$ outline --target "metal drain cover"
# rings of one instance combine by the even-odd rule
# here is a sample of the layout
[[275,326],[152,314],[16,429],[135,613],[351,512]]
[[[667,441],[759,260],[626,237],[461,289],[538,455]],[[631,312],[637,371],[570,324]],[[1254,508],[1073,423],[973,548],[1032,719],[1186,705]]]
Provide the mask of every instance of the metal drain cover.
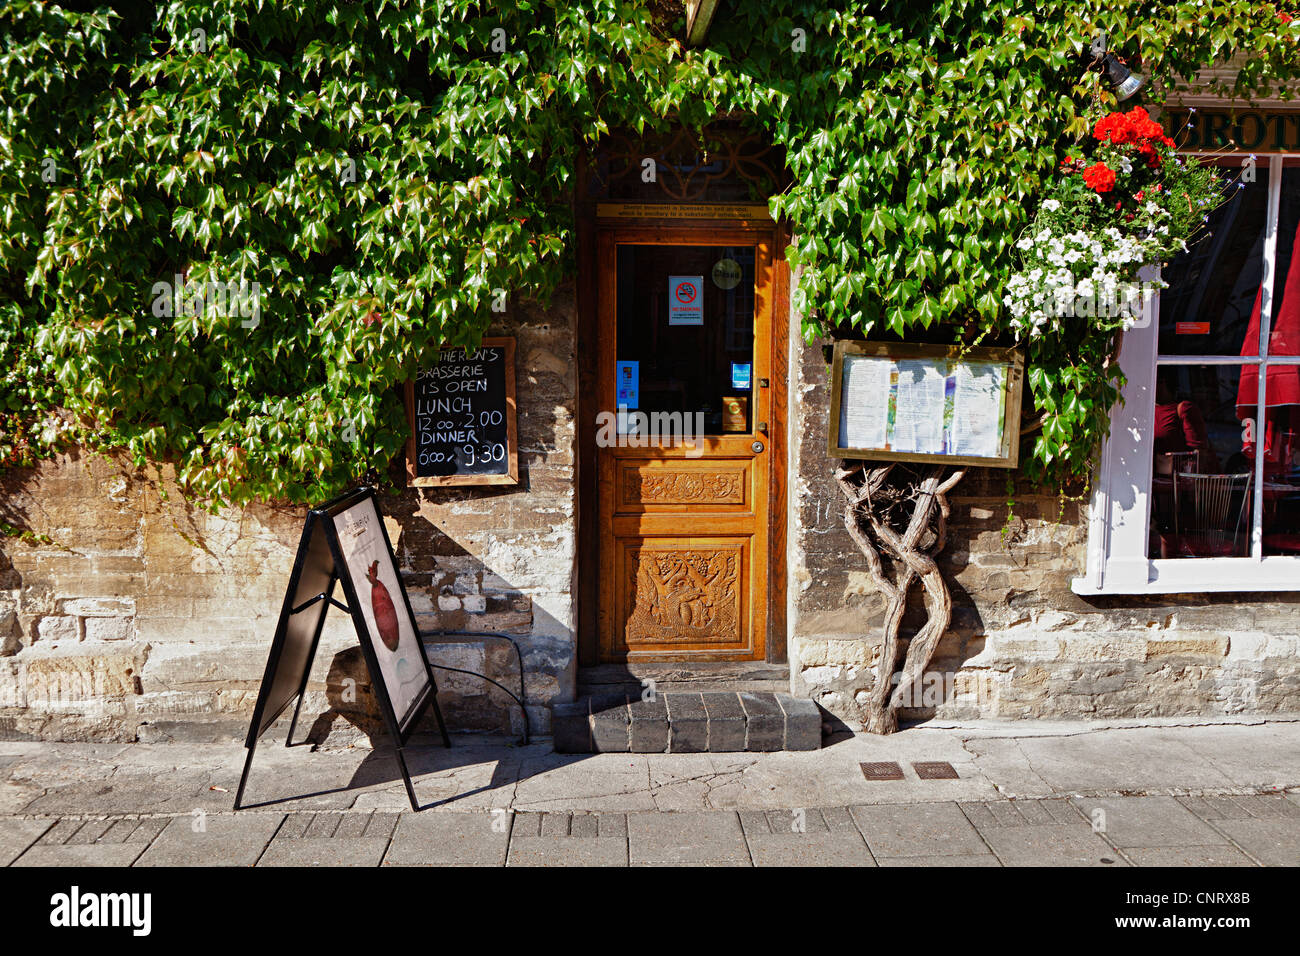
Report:
[[895,762],[864,762],[859,764],[867,780],[877,781],[900,780],[905,779],[901,766]]
[[950,763],[937,761],[935,762],[914,762],[912,766],[919,779],[927,780],[948,779],[959,779],[958,774]]

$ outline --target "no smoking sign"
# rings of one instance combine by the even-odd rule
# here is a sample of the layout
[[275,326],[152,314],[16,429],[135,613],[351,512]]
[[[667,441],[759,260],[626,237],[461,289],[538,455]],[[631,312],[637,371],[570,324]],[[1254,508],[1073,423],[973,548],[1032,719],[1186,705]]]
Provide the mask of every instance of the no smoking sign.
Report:
[[703,276],[670,276],[668,285],[669,297],[669,326],[701,326],[703,322]]

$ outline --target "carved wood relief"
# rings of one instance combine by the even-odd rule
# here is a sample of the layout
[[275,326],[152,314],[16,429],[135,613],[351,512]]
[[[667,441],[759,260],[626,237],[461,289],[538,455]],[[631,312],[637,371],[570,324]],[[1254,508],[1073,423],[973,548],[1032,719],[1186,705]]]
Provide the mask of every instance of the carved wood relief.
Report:
[[709,472],[699,471],[640,470],[634,466],[623,469],[623,503],[628,505],[637,504],[745,504],[745,469],[726,470]]
[[740,627],[741,551],[735,548],[716,550],[696,549],[682,550],[628,548],[625,585],[628,589],[624,605],[632,604],[626,627],[627,643],[717,642],[734,643],[744,640]]

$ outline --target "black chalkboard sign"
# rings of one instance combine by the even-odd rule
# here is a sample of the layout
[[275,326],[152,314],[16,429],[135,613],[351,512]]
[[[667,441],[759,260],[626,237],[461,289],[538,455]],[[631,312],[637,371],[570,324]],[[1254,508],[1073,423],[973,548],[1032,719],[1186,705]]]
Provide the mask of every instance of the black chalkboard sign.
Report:
[[515,383],[515,340],[511,338],[485,338],[477,349],[442,348],[431,362],[420,367],[415,378],[406,384],[406,403],[411,432],[407,448],[407,486],[515,484],[518,480]]

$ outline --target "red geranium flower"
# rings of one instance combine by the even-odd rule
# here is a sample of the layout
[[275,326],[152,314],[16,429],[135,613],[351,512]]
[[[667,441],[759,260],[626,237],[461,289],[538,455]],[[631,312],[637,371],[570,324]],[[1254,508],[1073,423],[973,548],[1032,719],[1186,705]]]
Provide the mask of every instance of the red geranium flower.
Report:
[[1116,185],[1116,174],[1104,163],[1098,162],[1084,170],[1083,175],[1084,182],[1091,188],[1100,194],[1108,192]]

